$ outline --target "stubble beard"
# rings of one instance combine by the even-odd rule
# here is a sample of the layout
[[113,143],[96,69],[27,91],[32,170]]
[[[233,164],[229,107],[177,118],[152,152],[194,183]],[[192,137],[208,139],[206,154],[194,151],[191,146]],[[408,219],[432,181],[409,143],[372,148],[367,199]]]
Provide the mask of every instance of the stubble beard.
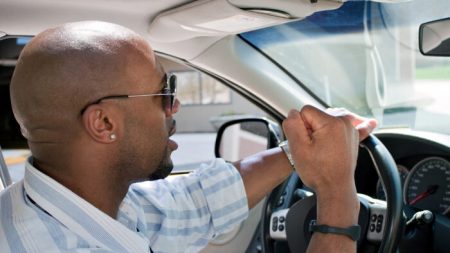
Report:
[[173,169],[173,163],[170,157],[170,153],[167,148],[166,150],[167,150],[165,155],[164,155],[156,169],[153,173],[148,176],[149,180],[152,181],[167,178],[165,177],[169,176]]
[[[156,170],[151,174],[148,177],[150,181],[156,180],[163,179],[170,175],[172,171],[174,166],[170,156],[171,156],[171,152],[169,149],[168,145],[166,143],[166,152],[165,154],[162,158]],[[169,136],[175,132],[176,125],[176,121],[172,118],[170,122],[170,127]]]

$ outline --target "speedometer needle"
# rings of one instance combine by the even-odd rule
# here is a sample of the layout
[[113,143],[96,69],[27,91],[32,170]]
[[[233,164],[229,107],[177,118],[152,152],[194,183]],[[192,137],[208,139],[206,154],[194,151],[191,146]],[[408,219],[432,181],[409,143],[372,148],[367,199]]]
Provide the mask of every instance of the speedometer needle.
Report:
[[435,193],[439,187],[438,185],[432,185],[428,187],[426,191],[420,194],[408,203],[410,204],[408,205],[413,205],[419,201]]

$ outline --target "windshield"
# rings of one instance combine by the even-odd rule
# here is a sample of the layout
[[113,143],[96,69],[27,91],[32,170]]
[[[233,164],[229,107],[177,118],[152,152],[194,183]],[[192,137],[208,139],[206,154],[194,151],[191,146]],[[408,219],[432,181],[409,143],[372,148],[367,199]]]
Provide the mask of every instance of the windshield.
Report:
[[377,118],[382,128],[402,127],[450,134],[450,97],[450,58],[422,56],[418,48],[418,31],[420,23],[450,17],[450,0],[417,0],[398,4],[361,2],[347,2],[340,8],[336,10],[320,12],[302,20],[242,34],[241,37],[275,61],[295,78],[301,86],[327,106],[336,107],[345,107],[360,114]]

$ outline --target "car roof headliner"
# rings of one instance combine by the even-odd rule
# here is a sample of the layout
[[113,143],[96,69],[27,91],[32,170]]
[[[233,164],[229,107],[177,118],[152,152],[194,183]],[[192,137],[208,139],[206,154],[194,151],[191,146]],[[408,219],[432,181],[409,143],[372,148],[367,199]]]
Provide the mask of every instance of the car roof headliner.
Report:
[[[307,16],[316,11],[338,8],[342,3],[325,1],[312,5],[309,1],[302,3],[292,0],[280,5],[280,1],[270,0],[261,1],[239,0],[200,0],[196,1],[188,0],[40,0],[3,0],[0,5],[0,32],[10,35],[35,35],[48,28],[69,22],[92,20],[99,20],[119,24],[129,28],[140,34],[149,41],[155,50],[165,54],[188,60],[193,59],[214,43],[226,36],[286,22]],[[248,11],[248,4],[265,11],[267,6],[272,7],[273,13],[264,13],[252,11]],[[278,16],[277,13],[287,14],[287,16]]]
[[47,28],[68,22],[72,22],[84,20],[99,20],[121,24],[141,34],[145,34],[148,28],[150,21],[159,13],[163,11],[191,1],[187,0],[91,0],[32,0],[3,0],[0,5],[0,31],[10,34],[19,35],[34,35]]

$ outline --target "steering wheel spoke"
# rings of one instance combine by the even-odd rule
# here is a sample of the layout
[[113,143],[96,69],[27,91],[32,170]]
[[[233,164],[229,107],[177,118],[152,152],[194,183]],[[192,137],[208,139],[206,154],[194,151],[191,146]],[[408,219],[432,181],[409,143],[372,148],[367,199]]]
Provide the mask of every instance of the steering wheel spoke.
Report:
[[[386,223],[387,205],[386,201],[375,199],[363,194],[358,194],[359,199],[361,203],[361,206],[366,205],[368,209],[369,217],[367,221],[366,230],[366,234],[365,238],[370,242],[379,243],[382,241],[385,227]],[[361,224],[361,219],[360,222]]]
[[288,208],[289,209],[284,209],[276,211],[277,212],[272,213],[271,217],[270,226],[270,237],[275,240],[287,240],[286,229],[286,216],[290,209]]

